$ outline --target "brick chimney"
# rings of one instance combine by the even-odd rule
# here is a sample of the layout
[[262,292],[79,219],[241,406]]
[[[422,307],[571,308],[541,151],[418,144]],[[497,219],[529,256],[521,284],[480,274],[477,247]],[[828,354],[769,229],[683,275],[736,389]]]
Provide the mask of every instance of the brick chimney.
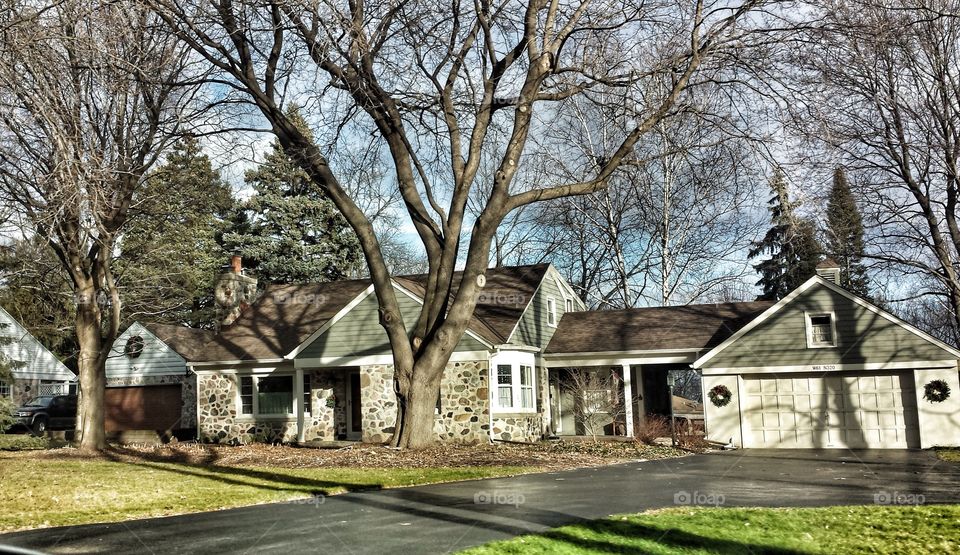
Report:
[[257,294],[257,281],[255,277],[243,274],[242,257],[235,253],[230,259],[229,267],[218,279],[214,292],[218,311],[222,315],[221,325],[225,326],[233,323],[245,308],[255,301]]

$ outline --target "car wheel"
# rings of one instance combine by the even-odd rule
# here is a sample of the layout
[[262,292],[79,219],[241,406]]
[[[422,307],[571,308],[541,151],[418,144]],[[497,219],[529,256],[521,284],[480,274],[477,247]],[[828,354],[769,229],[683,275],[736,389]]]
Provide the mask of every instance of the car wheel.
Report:
[[46,432],[47,428],[47,423],[46,418],[41,417],[34,420],[31,430],[34,436],[42,436]]

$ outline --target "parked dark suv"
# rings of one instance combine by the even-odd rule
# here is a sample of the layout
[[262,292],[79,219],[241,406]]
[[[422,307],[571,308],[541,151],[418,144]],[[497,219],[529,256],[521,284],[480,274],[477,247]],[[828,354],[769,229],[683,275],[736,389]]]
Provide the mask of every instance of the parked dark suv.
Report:
[[17,424],[25,426],[36,435],[41,435],[48,429],[73,429],[75,426],[77,410],[77,395],[58,395],[54,396],[38,396],[15,410],[14,415],[17,420]]

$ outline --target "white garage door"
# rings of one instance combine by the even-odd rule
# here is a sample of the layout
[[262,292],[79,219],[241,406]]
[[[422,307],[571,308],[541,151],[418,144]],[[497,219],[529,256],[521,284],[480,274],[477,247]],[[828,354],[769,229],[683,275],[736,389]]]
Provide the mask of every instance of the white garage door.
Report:
[[829,375],[800,374],[772,376],[744,376],[743,385],[742,427],[745,447],[815,448],[900,448],[917,447],[919,443],[915,390],[911,373],[859,374]]

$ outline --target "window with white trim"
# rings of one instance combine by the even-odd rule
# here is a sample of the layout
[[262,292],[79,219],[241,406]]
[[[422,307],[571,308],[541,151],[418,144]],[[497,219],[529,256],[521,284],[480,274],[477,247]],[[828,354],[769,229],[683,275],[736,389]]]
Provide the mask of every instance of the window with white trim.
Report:
[[547,300],[547,321],[548,325],[553,326],[557,326],[556,302],[554,298],[550,297]]
[[533,353],[525,352],[510,352],[499,352],[491,359],[492,379],[496,381],[492,400],[495,411],[506,412],[534,412],[536,408],[536,383],[535,360]]
[[835,318],[833,313],[807,313],[806,318],[807,344],[809,348],[836,347],[836,325]]
[[310,415],[312,402],[311,401],[312,396],[311,387],[311,381],[310,374],[304,372],[303,377],[303,401],[304,413]]
[[289,375],[269,376],[244,376],[240,378],[240,413],[244,415],[263,416],[294,416],[294,377]]
[[573,312],[574,310],[574,303],[573,299],[569,298],[565,298],[565,312]]
[[1,380],[0,381],[0,397],[11,398],[12,396],[12,389],[11,385]]

